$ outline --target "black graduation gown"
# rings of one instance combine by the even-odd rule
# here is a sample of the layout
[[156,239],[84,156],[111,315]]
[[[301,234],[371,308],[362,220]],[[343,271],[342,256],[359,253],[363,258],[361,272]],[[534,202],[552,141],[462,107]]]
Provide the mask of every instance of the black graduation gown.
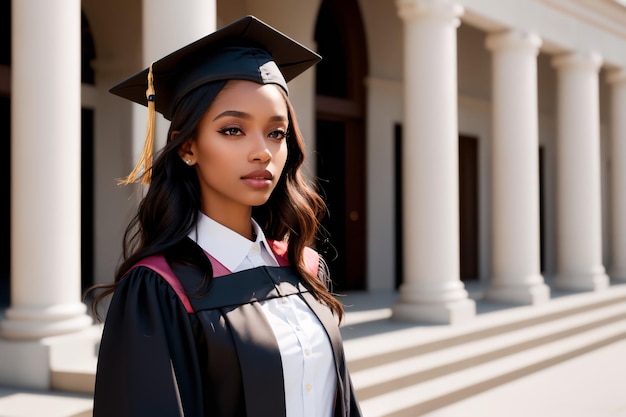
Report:
[[[290,267],[260,267],[212,279],[211,289],[203,297],[189,296],[194,312],[188,313],[174,290],[159,274],[144,266],[131,269],[113,295],[104,328],[99,355],[94,398],[94,417],[158,416],[215,417],[285,417],[284,385],[279,349],[272,330],[260,308],[259,301],[277,297],[301,296],[316,315],[326,330],[333,351],[337,378],[337,388],[334,417],[361,417],[346,364],[339,328],[329,309],[317,301],[305,288],[295,270]],[[195,294],[199,278],[196,270],[178,265],[172,269],[189,294]]]

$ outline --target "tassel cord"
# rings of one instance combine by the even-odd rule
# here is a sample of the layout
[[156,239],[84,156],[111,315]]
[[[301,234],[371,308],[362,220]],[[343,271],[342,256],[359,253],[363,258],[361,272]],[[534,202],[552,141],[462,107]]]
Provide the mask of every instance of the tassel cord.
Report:
[[127,185],[136,182],[140,177],[140,183],[145,185],[150,183],[151,179],[155,136],[155,121],[156,119],[155,94],[152,65],[150,65],[147,81],[148,81],[148,86],[146,93],[148,112],[148,116],[146,132],[146,136],[142,153],[133,170],[128,176],[122,179],[118,180],[118,185]]

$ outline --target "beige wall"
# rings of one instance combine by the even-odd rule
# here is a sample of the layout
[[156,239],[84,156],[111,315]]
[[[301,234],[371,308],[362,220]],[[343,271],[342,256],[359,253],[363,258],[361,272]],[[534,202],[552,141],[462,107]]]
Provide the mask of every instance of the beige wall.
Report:
[[[615,30],[611,16],[601,15],[591,22],[563,8],[561,0],[462,0],[465,10],[458,33],[459,127],[461,133],[477,136],[480,142],[479,182],[480,196],[480,279],[488,280],[490,259],[490,124],[491,69],[490,54],[484,46],[485,35],[490,31],[508,28],[534,29],[545,41],[538,59],[540,130],[540,142],[544,147],[547,166],[545,180],[547,265],[549,272],[554,268],[555,222],[554,193],[556,74],[549,61],[554,54],[571,49],[596,48],[605,58],[606,66],[626,65],[626,32]],[[135,203],[130,188],[119,188],[114,179],[126,174],[132,164],[132,137],[145,128],[132,113],[132,106],[110,95],[107,88],[142,67],[142,8],[140,0],[113,0],[105,3],[94,0],[83,0],[82,4],[92,29],[96,47],[96,85],[94,90],[96,113],[95,179],[96,211],[95,237],[96,255],[95,275],[98,282],[109,281],[120,255],[122,232]],[[403,27],[394,2],[359,0],[367,40],[369,63],[367,108],[366,137],[368,173],[367,265],[370,289],[393,288],[395,254],[393,224],[394,203],[393,170],[393,126],[403,118]],[[245,14],[253,14],[314,49],[313,34],[319,1],[297,0],[217,0],[217,27],[221,26]],[[314,72],[310,71],[290,85],[293,100],[311,153],[314,148]],[[601,78],[601,117],[603,125],[603,142],[605,149],[610,125],[608,118],[608,88]],[[605,182],[608,156],[604,151],[604,178]],[[604,211],[608,213],[607,196],[603,193]],[[610,225],[604,220],[604,230],[607,237]],[[572,5],[584,4],[585,0],[572,0]],[[626,17],[626,9],[616,18]],[[609,0],[598,0],[606,7]],[[172,32],[176,28],[163,28]]]

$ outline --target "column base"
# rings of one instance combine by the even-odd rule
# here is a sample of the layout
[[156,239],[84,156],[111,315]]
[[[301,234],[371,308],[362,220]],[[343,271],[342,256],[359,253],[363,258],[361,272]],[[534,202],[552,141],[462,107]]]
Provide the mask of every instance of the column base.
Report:
[[8,340],[0,338],[0,385],[18,388],[24,388],[42,390],[50,390],[50,360],[49,347],[40,340],[20,341]]
[[470,321],[476,316],[476,308],[474,300],[470,299],[463,299],[457,301],[437,303],[411,303],[404,301],[397,302],[392,308],[392,319],[397,320],[419,322],[424,322],[438,324],[462,324]]
[[6,318],[0,324],[0,336],[7,339],[22,340],[35,340],[51,336],[73,333],[86,329],[93,324],[93,319],[86,314],[86,306],[82,303],[37,307],[10,307],[6,312]]
[[537,305],[549,301],[550,297],[550,288],[544,283],[539,283],[539,284],[515,286],[498,285],[490,286],[485,293],[485,300],[508,303],[523,305]]
[[608,288],[610,281],[608,275],[603,272],[601,273],[577,274],[562,274],[557,276],[554,281],[554,287],[561,290],[582,291],[596,291]]
[[101,328],[97,326],[92,326],[85,330],[77,333],[34,340],[11,340],[0,338],[0,386],[41,390],[47,390],[54,389],[51,382],[51,371],[56,368],[78,363],[95,358],[97,354],[97,348],[101,334]]

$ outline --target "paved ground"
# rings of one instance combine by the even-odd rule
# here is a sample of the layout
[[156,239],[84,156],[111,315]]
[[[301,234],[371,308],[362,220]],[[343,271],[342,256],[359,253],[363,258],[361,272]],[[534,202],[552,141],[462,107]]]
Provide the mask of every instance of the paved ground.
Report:
[[459,402],[424,415],[426,417],[626,417],[626,339],[514,381]]

